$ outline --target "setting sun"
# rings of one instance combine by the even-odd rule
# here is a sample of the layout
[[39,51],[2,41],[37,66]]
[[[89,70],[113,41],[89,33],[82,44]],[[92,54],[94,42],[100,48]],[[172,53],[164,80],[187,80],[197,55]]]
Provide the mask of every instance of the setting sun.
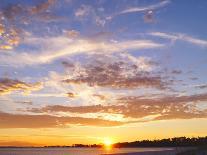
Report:
[[111,138],[105,138],[103,142],[104,146],[107,148],[111,148],[113,144],[113,142]]

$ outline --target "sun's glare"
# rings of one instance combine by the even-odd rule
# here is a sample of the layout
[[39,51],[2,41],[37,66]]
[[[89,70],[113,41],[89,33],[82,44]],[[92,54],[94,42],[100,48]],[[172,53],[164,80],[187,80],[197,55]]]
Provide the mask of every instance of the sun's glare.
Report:
[[103,143],[105,148],[107,149],[111,149],[113,144],[113,142],[111,138],[104,138]]

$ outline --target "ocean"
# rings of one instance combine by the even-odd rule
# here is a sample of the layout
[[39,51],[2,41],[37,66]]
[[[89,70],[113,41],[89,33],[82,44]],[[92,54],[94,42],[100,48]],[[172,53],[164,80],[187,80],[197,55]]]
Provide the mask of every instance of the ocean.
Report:
[[124,153],[143,152],[153,152],[166,151],[175,150],[172,148],[113,148],[109,150],[98,148],[0,148],[0,155],[92,155],[111,154]]

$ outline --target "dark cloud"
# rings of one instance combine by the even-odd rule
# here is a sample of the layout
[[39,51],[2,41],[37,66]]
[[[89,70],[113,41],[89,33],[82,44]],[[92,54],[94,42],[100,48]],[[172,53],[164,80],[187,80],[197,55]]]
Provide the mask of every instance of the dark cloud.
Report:
[[[167,81],[159,74],[155,74],[150,72],[144,71],[141,70],[139,64],[134,63],[120,60],[116,61],[109,62],[108,60],[104,58],[105,59],[99,60],[97,59],[85,64],[78,64],[78,67],[76,64],[69,62],[63,62],[63,64],[66,68],[66,70],[69,74],[68,79],[63,80],[64,83],[73,84],[78,84],[85,83],[89,85],[90,86],[96,86],[115,88],[124,88],[129,89],[143,87],[152,87],[160,89],[165,89],[167,86]],[[145,60],[145,61],[140,63],[140,65],[145,65],[145,67],[152,66],[156,64],[149,60]]]
[[194,81],[200,79],[196,77],[189,77],[191,78],[189,79]]
[[207,84],[204,84],[196,86],[196,88],[204,89],[207,88]]
[[148,77],[144,75],[137,75],[134,77],[130,78],[126,78],[116,75],[116,73],[111,73],[111,75],[103,73],[104,74],[100,73],[99,75],[97,74],[92,77],[89,77],[91,76],[75,79],[68,79],[63,81],[66,83],[76,83],[74,84],[86,83],[90,85],[91,86],[95,86],[95,85],[103,87],[122,88],[127,88],[127,89],[143,87],[154,87],[163,89],[164,88],[164,84],[162,82],[160,77]]
[[125,108],[127,107],[122,105],[118,106],[119,105],[115,106],[114,105],[110,106],[95,105],[89,106],[76,106],[72,107],[59,105],[55,105],[53,106],[47,106],[41,109],[34,108],[29,110],[31,112],[39,113],[46,112],[65,112],[78,113],[82,114],[87,113],[96,113],[100,112],[109,113],[116,113],[120,111],[120,110]]
[[17,103],[27,105],[33,105],[33,102],[31,101],[15,101],[15,103]]
[[10,93],[13,91],[22,91],[26,93],[27,92],[29,92],[33,90],[37,90],[41,88],[41,84],[39,83],[30,84],[17,80],[6,78],[0,78],[0,95],[2,95]]
[[180,70],[172,70],[171,73],[174,74],[181,74],[183,72]]
[[68,95],[67,96],[70,98],[75,98],[76,96],[77,95],[71,92],[70,92],[66,94]]
[[155,22],[154,15],[154,11],[150,10],[151,11],[148,11],[145,13],[143,19],[144,17],[144,22],[148,23],[152,23]]
[[124,123],[122,122],[105,120],[96,118],[92,118],[74,117],[62,117],[47,115],[29,115],[13,114],[0,112],[0,128],[47,128],[64,127],[72,124],[75,125],[94,126],[101,126],[106,127],[123,125]]
[[102,100],[105,100],[106,98],[106,96],[98,94],[93,94],[93,96],[97,97]]
[[66,61],[62,61],[62,65],[66,68],[75,67],[74,64]]

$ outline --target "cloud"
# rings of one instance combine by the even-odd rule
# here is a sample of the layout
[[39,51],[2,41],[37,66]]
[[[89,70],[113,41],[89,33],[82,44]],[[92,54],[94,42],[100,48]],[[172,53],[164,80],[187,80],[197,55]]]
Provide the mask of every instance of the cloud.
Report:
[[6,128],[57,128],[66,127],[70,125],[74,125],[93,126],[99,126],[104,127],[119,126],[125,124],[124,122],[113,121],[105,120],[97,118],[93,118],[75,117],[62,117],[47,115],[36,115],[16,114],[6,113],[0,112],[0,127],[1,129]]
[[139,56],[134,56],[127,53],[114,53],[110,54],[103,54],[81,55],[77,57],[71,57],[62,61],[62,64],[64,68],[64,72],[62,73],[51,72],[47,81],[44,86],[44,90],[53,90],[53,93],[45,93],[41,96],[55,96],[60,95],[66,99],[71,105],[81,105],[104,104],[113,103],[117,97],[126,93],[132,95],[152,90],[153,91],[167,91],[172,86],[173,82],[169,80],[165,73],[160,72],[160,68],[159,64],[149,57]]
[[17,34],[21,32],[19,30],[15,28],[10,28],[8,31],[8,28],[4,27],[6,26],[0,23],[0,50],[11,50],[19,44],[20,40],[20,36]]
[[33,14],[37,14],[45,11],[51,6],[55,4],[56,0],[46,0],[46,1],[39,4],[29,9],[30,13]]
[[158,48],[162,48],[166,45],[158,43],[157,43],[150,40],[130,40],[117,42],[103,41],[95,41],[88,39],[83,38],[75,39],[70,38],[63,36],[59,36],[61,37],[48,38],[50,37],[42,38],[31,38],[25,39],[24,43],[28,45],[34,45],[38,47],[43,47],[38,51],[43,51],[36,54],[32,53],[32,51],[22,52],[18,52],[2,53],[0,56],[0,65],[24,66],[27,65],[34,65],[50,63],[58,59],[63,58],[77,54],[86,54],[103,53],[101,52],[107,53],[122,52],[128,50],[152,49]]
[[96,25],[104,27],[105,23],[106,25],[106,20],[98,16],[96,16],[95,19]]
[[[71,105],[90,105],[95,103],[99,103],[99,104],[103,103],[103,105],[105,101],[112,101],[115,95],[113,92],[109,91],[105,91],[100,87],[92,87],[86,84],[87,83],[77,84],[69,84],[62,82],[62,81],[68,77],[66,73],[62,74],[53,73],[53,75],[51,76],[55,77],[56,76],[58,78],[52,78],[47,86],[48,89],[55,89],[58,93],[59,91],[58,95],[63,94],[65,99],[68,100]],[[104,92],[104,95],[102,95],[102,92]],[[54,96],[52,93],[51,96]]]
[[102,114],[100,113],[112,115],[119,114],[123,116],[122,121],[125,118],[129,118],[128,123],[144,121],[154,121],[158,120],[179,119],[184,119],[203,118],[207,118],[207,110],[203,109],[199,109],[195,104],[203,101],[207,101],[207,94],[203,94],[192,95],[186,96],[168,96],[146,99],[140,97],[132,96],[125,96],[117,99],[116,103],[112,105],[102,105],[80,106],[67,106],[59,105],[47,106],[40,109],[36,108],[30,109],[28,111],[36,113],[55,113],[59,112],[70,113],[76,113],[87,115],[87,113],[91,113],[95,115]]
[[207,88],[207,84],[203,84],[195,86],[195,88],[206,89]]
[[91,7],[87,5],[80,5],[82,6],[75,11],[75,16],[78,17],[82,17],[80,18],[87,16],[88,16],[91,11]]
[[41,89],[42,87],[41,83],[38,83],[30,84],[17,80],[10,79],[6,78],[0,78],[0,95],[2,95],[10,93],[14,91],[23,91],[25,93],[29,93],[29,92]]
[[112,16],[107,17],[107,19],[110,19],[120,15],[125,14],[140,12],[145,12],[154,10],[164,7],[170,3],[172,1],[168,0],[164,0],[160,2],[155,4],[142,7],[134,7],[128,8],[117,13]]
[[65,35],[69,37],[70,38],[76,38],[80,35],[79,31],[73,30],[66,30],[68,31],[64,31]]
[[25,34],[23,33],[26,31],[27,27],[34,23],[35,20],[48,21],[50,21],[57,18],[58,17],[53,15],[49,12],[47,12],[50,6],[52,6],[55,2],[55,0],[47,0],[49,1],[44,1],[41,3],[37,5],[32,7],[24,5],[18,3],[16,4],[12,4],[8,5],[5,7],[0,8],[0,50],[11,50],[19,45],[20,43],[23,39]]
[[180,70],[172,70],[171,73],[173,74],[177,74],[178,75],[182,73],[182,71]]
[[76,96],[77,95],[71,92],[68,92],[67,95],[69,98],[75,98]]
[[147,11],[144,16],[144,22],[148,23],[152,23],[155,22],[154,16],[154,12],[152,11]]
[[171,33],[156,32],[152,32],[148,34],[150,35],[163,38],[165,39],[169,39],[173,41],[175,41],[179,40],[187,42],[192,44],[195,45],[203,47],[205,47],[206,49],[207,45],[207,40],[204,40],[196,38],[193,37],[185,34],[179,33],[173,33],[175,34]]
[[207,114],[205,110],[200,110],[196,105],[196,103],[202,101],[206,101],[207,99],[207,94],[197,94],[199,95],[181,96],[166,96],[161,98],[149,99],[142,99],[134,97],[124,97],[119,100],[119,104],[120,103],[127,105],[128,112],[127,110],[123,111],[124,115],[127,117],[133,117],[131,118],[141,117],[149,115],[158,115],[157,117],[153,118],[153,120],[157,120],[176,119],[181,119],[202,118],[206,118]]
[[31,101],[13,101],[16,103],[26,105],[33,105],[33,102]]
[[78,113],[82,114],[89,113],[98,113],[102,112],[107,113],[117,113],[122,109],[126,108],[126,106],[122,105],[114,105],[108,106],[98,105],[82,106],[72,106],[74,107],[59,105],[54,105],[52,106],[47,106],[40,109],[36,108],[30,109],[28,111],[36,113],[49,112],[47,113],[58,112],[65,112]]
[[93,58],[89,59],[88,63],[78,64],[72,64],[72,62],[68,63],[64,62],[64,66],[65,66],[68,73],[68,77],[62,82],[72,84],[80,84],[85,83],[92,87],[96,86],[114,88],[119,88],[130,89],[144,87],[154,87],[160,89],[164,89],[167,84],[164,80],[160,75],[154,75],[148,71],[153,70],[151,69],[157,65],[149,58],[145,57],[139,57],[137,58],[131,55],[127,54],[122,54],[118,57],[112,56],[97,55]]
[[106,20],[103,13],[104,13],[104,9],[102,8],[95,8],[89,5],[84,5],[84,4],[80,6],[74,13],[74,14],[76,18],[77,19],[81,21],[88,21],[94,23],[98,26],[104,27],[104,26],[106,22]]
[[136,12],[140,12],[152,10],[160,8],[165,6],[169,4],[170,2],[170,0],[166,0],[162,1],[156,4],[151,5],[144,7],[135,7],[124,10],[119,13],[119,14],[123,14]]

